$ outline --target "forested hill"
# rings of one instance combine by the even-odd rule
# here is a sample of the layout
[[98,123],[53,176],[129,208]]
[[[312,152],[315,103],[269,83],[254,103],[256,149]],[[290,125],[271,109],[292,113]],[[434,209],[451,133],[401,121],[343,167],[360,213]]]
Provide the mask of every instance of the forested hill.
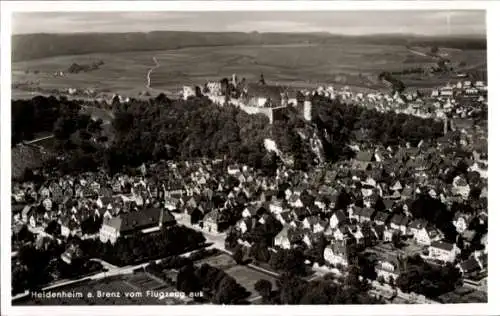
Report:
[[434,46],[467,49],[465,48],[486,49],[486,38],[468,36],[460,37],[419,37],[408,35],[341,36],[327,33],[275,33],[203,32],[158,31],[146,33],[84,33],[62,34],[21,34],[12,36],[12,62],[63,55],[71,55],[95,53],[115,53],[120,52],[166,50],[193,47],[222,46],[280,44],[320,44],[357,43],[391,45],[411,45]]

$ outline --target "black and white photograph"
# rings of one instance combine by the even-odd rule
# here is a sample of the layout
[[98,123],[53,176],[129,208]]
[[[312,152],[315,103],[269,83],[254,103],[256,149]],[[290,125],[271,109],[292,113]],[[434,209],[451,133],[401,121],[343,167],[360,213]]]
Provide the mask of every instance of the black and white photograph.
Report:
[[[10,148],[2,147],[2,178],[7,177],[10,192],[2,190],[2,250],[11,264],[2,295],[8,295],[10,308],[42,306],[160,306],[164,316],[170,305],[356,305],[385,306],[407,304],[427,305],[489,303],[488,298],[488,76],[487,9],[456,9],[452,1],[437,8],[359,9],[335,10],[335,6],[307,11],[281,9],[224,9],[224,0],[212,8],[204,3],[201,10],[179,1],[175,10],[136,11],[125,2],[118,10],[77,9],[12,10],[10,15],[9,88],[2,73],[2,91],[11,90],[1,109],[11,117],[2,121],[2,139],[9,136]],[[10,165],[3,165],[10,149]]]

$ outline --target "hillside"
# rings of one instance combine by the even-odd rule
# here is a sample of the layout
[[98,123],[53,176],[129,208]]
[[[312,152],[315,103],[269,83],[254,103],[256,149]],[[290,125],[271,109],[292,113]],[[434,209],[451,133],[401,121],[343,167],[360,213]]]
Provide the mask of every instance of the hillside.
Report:
[[327,33],[254,33],[222,32],[213,33],[205,32],[187,32],[159,31],[146,33],[86,33],[64,34],[31,34],[13,35],[12,40],[12,62],[64,55],[72,55],[96,53],[110,53],[140,51],[167,50],[191,47],[229,46],[244,45],[295,44],[300,43],[317,44],[360,43],[388,45],[407,45],[438,46],[463,49],[486,49],[486,39],[471,36],[442,38],[443,37],[419,37],[408,35],[339,36]]

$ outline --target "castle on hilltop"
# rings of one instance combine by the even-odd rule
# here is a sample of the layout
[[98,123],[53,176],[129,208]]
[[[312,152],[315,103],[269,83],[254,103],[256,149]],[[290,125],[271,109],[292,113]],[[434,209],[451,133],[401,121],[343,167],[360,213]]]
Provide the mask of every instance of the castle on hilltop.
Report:
[[303,118],[307,121],[311,121],[311,113],[312,107],[310,97],[308,93],[304,95],[299,93],[302,98],[291,98],[288,89],[282,86],[267,84],[262,73],[258,82],[252,83],[248,83],[245,78],[239,80],[235,73],[230,80],[226,78],[219,81],[209,81],[202,88],[192,87],[184,87],[182,93],[184,99],[201,94],[207,96],[215,103],[221,106],[228,104],[234,104],[244,111],[249,114],[263,114],[268,117],[271,124],[282,117],[288,106],[298,107],[303,114]]

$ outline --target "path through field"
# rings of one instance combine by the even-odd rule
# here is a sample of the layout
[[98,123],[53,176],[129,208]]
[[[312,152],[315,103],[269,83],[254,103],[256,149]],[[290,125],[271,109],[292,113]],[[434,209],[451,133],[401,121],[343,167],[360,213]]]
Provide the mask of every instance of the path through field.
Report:
[[146,87],[147,89],[151,89],[151,78],[150,76],[154,69],[160,67],[160,63],[157,61],[156,57],[152,57],[153,60],[155,64],[155,66],[149,69],[146,76],[146,80],[147,82]]

